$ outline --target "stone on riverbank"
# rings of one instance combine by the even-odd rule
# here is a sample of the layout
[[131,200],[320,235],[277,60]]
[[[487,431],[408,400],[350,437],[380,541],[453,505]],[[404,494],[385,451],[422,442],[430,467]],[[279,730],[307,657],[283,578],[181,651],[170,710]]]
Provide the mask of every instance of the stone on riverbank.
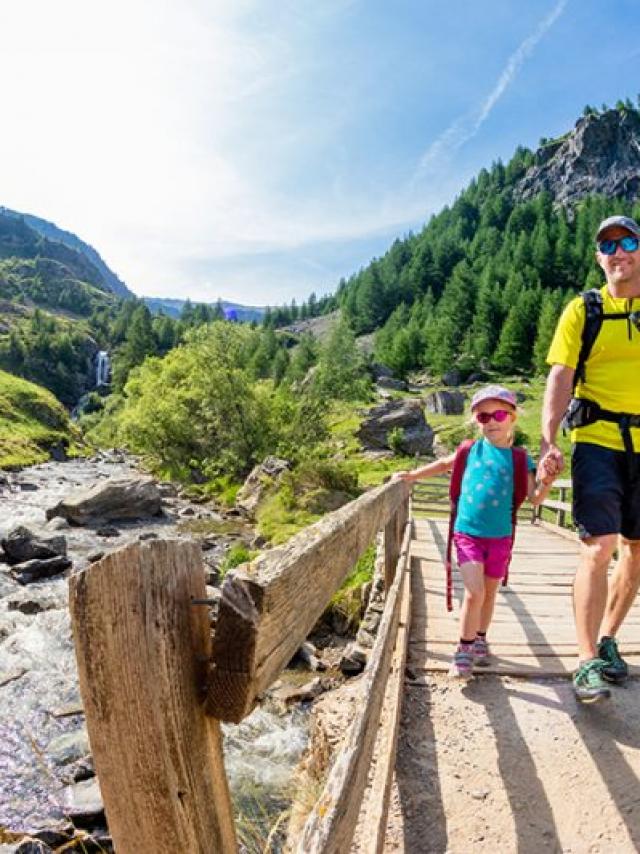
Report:
[[137,477],[122,476],[109,479],[89,487],[84,487],[73,491],[57,504],[46,511],[47,520],[60,515],[76,525],[86,525],[93,520],[136,519],[158,515],[161,508],[161,494],[153,477]]

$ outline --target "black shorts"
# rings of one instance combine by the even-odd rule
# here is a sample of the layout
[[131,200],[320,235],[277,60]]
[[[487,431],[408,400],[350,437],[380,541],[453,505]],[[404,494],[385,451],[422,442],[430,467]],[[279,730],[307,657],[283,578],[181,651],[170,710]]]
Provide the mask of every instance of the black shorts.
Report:
[[572,448],[573,520],[580,538],[620,533],[629,540],[640,540],[640,453],[634,454],[634,466],[631,472],[626,452],[610,449],[596,444],[579,442]]

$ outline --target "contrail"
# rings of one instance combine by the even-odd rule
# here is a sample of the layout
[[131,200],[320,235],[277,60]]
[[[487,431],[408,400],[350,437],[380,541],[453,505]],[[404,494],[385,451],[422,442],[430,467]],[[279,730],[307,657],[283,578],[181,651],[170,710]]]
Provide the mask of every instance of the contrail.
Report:
[[534,32],[523,41],[509,58],[493,89],[485,99],[478,110],[459,118],[432,143],[421,158],[413,178],[412,183],[422,177],[443,155],[450,155],[475,136],[528,57],[530,56],[541,39],[552,26],[565,9],[569,0],[559,0],[551,12],[540,23]]

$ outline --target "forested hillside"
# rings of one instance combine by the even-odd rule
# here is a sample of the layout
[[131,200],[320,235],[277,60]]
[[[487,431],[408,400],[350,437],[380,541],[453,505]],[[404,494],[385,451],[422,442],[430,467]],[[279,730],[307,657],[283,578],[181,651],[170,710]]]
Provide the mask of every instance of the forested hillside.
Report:
[[272,310],[264,323],[279,326],[301,316],[329,311],[338,306],[356,334],[375,332],[375,356],[402,376],[412,369],[428,369],[438,375],[455,365],[465,372],[482,367],[505,371],[543,371],[545,355],[555,322],[564,303],[578,291],[602,283],[602,277],[594,259],[594,236],[598,221],[614,212],[640,216],[640,112],[628,101],[618,103],[615,109],[587,107],[571,132],[556,140],[542,139],[536,152],[520,147],[506,166],[499,161],[489,169],[483,169],[451,206],[446,207],[419,232],[396,240],[385,254],[340,283],[334,296]]

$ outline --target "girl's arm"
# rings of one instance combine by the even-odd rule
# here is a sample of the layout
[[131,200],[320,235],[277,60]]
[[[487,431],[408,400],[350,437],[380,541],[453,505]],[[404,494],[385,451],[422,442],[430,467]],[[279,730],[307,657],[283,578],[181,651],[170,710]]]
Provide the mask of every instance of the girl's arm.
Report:
[[530,471],[528,475],[528,489],[527,498],[536,506],[540,504],[545,498],[549,492],[555,478],[553,477],[547,476],[541,480],[537,480],[534,472]]
[[396,472],[393,476],[393,480],[403,480],[408,482],[412,482],[422,478],[426,478],[451,471],[455,458],[456,454],[455,452],[450,455],[439,459],[422,467],[409,471],[404,471]]

